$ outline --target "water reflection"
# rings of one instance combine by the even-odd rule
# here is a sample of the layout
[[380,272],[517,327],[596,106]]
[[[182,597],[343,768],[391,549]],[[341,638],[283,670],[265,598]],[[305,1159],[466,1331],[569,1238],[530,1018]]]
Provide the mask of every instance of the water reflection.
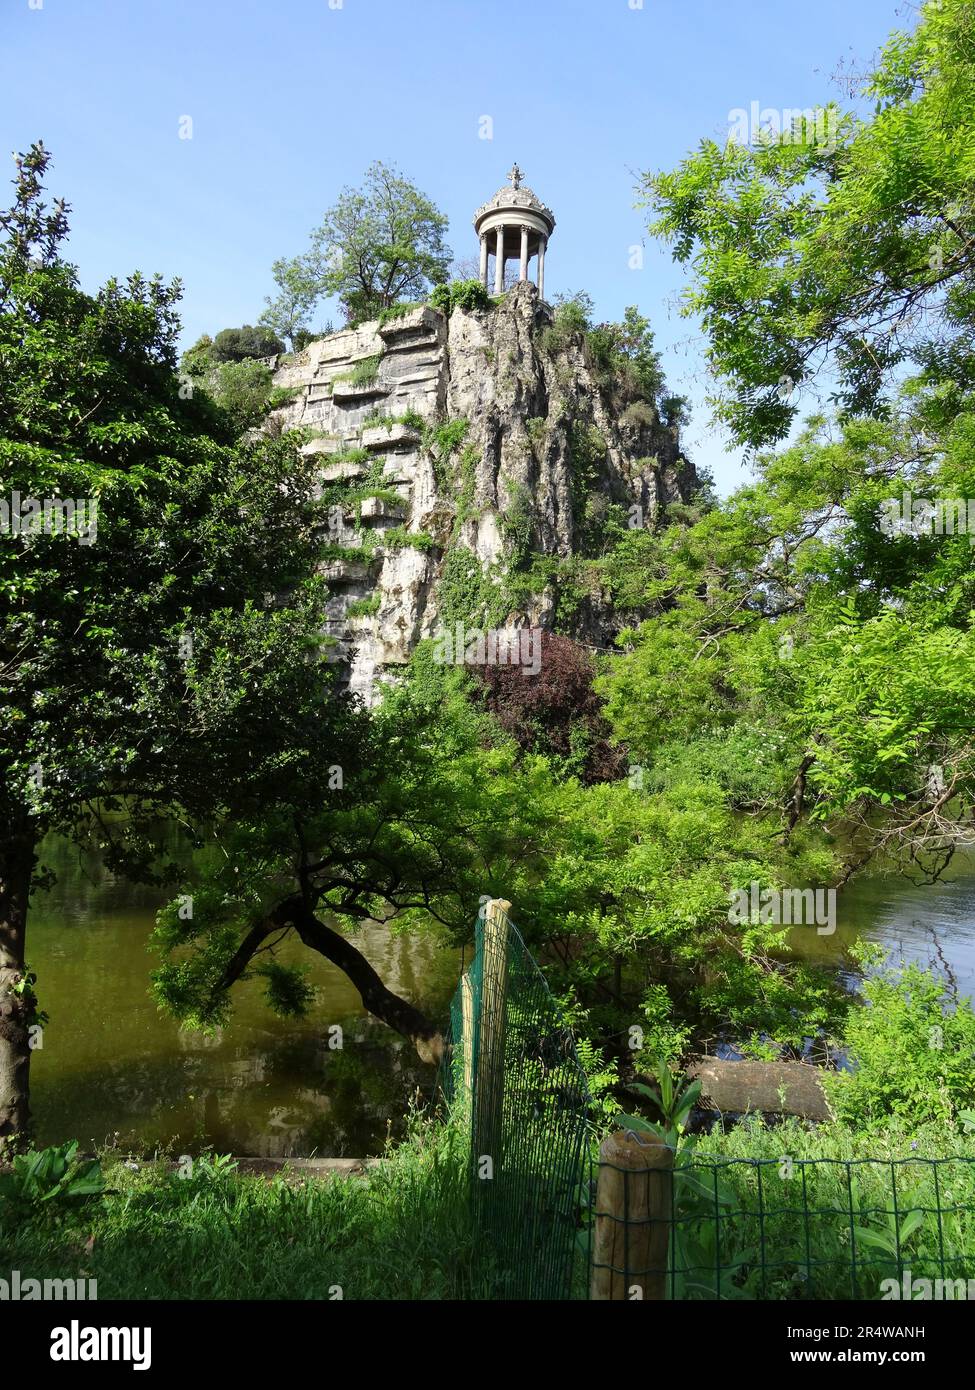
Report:
[[960,997],[975,998],[975,859],[958,855],[946,882],[917,886],[901,876],[880,874],[855,880],[837,898],[837,931],[831,936],[818,936],[813,928],[794,928],[789,937],[792,948],[807,958],[849,968],[849,948],[859,937],[881,943],[889,950],[893,961],[934,966],[956,983]]
[[[66,845],[56,844],[47,849],[60,877],[52,891],[36,898],[30,929],[30,962],[38,972],[41,1001],[51,1019],[32,1064],[32,1101],[40,1143],[55,1143],[76,1136],[83,1144],[100,1143],[118,1133],[121,1143],[194,1153],[210,1143],[219,1151],[273,1157],[305,1155],[363,1156],[381,1151],[389,1115],[399,1133],[411,1094],[418,1085],[427,1093],[434,1078],[407,1043],[364,1013],[356,990],[338,970],[295,945],[280,952],[284,963],[308,963],[317,999],[305,1020],[280,1020],[267,1009],[260,980],[237,985],[232,1020],[210,1036],[182,1031],[156,1009],[146,993],[155,959],[145,948],[160,897],[154,891],[114,880],[90,861],[79,862]],[[458,953],[439,949],[428,940],[395,936],[377,923],[359,933],[357,943],[389,986],[436,1016],[444,1015],[459,969]],[[329,1047],[329,1026],[341,1025],[343,1048]]]

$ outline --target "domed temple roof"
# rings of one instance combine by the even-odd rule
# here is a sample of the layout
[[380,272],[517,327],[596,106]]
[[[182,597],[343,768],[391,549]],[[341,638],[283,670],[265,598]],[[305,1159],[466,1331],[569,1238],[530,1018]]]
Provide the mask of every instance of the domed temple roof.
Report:
[[510,211],[516,214],[520,212],[530,212],[541,218],[547,225],[549,235],[556,225],[552,210],[542,203],[531,189],[522,183],[523,174],[516,163],[509,175],[509,184],[503,187],[486,203],[479,208],[474,217],[474,227],[479,230],[481,222],[491,214]]

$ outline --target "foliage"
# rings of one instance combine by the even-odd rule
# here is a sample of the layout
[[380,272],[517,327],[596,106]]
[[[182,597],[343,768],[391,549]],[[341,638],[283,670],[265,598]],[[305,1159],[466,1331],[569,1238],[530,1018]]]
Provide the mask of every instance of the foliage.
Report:
[[346,382],[355,387],[365,387],[373,385],[378,378],[381,355],[375,355],[358,360],[349,371],[340,374],[333,378],[333,382]]
[[587,783],[618,777],[625,766],[625,755],[608,743],[609,726],[602,712],[602,703],[593,688],[594,664],[588,652],[568,638],[545,632],[540,635],[540,669],[537,675],[528,675],[519,665],[487,666],[478,671],[484,707],[497,718],[500,725],[523,749],[548,756],[557,767]]
[[624,320],[620,323],[600,323],[587,332],[587,343],[591,357],[597,369],[597,376],[611,391],[617,400],[653,402],[663,389],[664,381],[659,354],[654,347],[654,335],[649,322],[634,305],[624,310]]
[[[328,593],[314,576],[320,535],[311,464],[299,455],[294,437],[234,446],[225,416],[200,391],[185,393],[175,374],[178,288],[136,275],[88,296],[58,250],[67,227],[64,205],[45,208],[42,185],[48,154],[38,145],[18,162],[17,201],[2,220],[8,236],[0,249],[0,468],[20,497],[79,499],[89,517],[84,530],[0,536],[0,640],[5,656],[0,682],[0,853],[6,871],[31,879],[35,846],[50,831],[86,837],[93,831],[110,871],[155,878],[179,872],[158,856],[151,830],[171,818],[192,838],[215,815],[268,798],[307,754],[296,731],[303,710],[316,712],[312,746],[324,753],[346,703],[333,697],[334,668],[307,658],[317,647]],[[11,929],[16,953],[25,930],[26,907]],[[257,363],[220,369],[252,371]]]
[[213,379],[212,392],[214,400],[227,412],[235,435],[241,435],[261,421],[271,406],[272,386],[272,373],[264,363],[253,359],[226,360],[217,368]]
[[375,615],[380,609],[382,602],[382,595],[377,593],[369,597],[357,599],[350,603],[346,611],[346,617],[350,619]]
[[914,1278],[973,1278],[972,1256],[975,1215],[975,1172],[969,1140],[942,1126],[892,1118],[884,1129],[834,1124],[813,1127],[795,1118],[770,1127],[753,1115],[723,1133],[719,1128],[699,1139],[688,1175],[713,1192],[718,1181],[733,1201],[700,1213],[696,1230],[713,1245],[720,1238],[721,1263],[739,1296],[758,1298],[880,1298],[883,1278],[899,1279],[907,1267]]
[[39,1269],[54,1277],[78,1277],[80,1247],[85,1249],[84,1271],[97,1282],[100,1299],[235,1299],[244,1286],[255,1300],[333,1298],[379,1299],[490,1299],[498,1294],[499,1279],[488,1263],[476,1258],[478,1239],[469,1201],[468,1172],[462,1138],[457,1131],[414,1116],[407,1141],[384,1155],[363,1177],[319,1177],[288,1169],[273,1179],[243,1175],[219,1155],[195,1158],[190,1176],[180,1177],[163,1161],[140,1164],[134,1173],[123,1161],[104,1158],[113,1189],[79,1221],[54,1224],[38,1215],[6,1214],[0,1203],[0,1247],[10,1268]]
[[429,301],[432,306],[449,318],[455,308],[459,308],[466,312],[477,312],[493,308],[496,303],[478,279],[466,279],[437,285],[430,294]]
[[394,168],[377,161],[368,168],[362,189],[345,188],[313,236],[309,259],[322,292],[339,297],[349,321],[360,321],[376,316],[404,298],[423,300],[430,286],[445,281],[450,257],[443,240],[448,220],[421,191]]
[[180,363],[181,370],[187,375],[194,378],[204,378],[212,372],[216,364],[213,339],[209,334],[203,334],[182,356]]
[[677,260],[693,266],[695,278],[687,296],[686,313],[700,315],[708,334],[710,363],[723,387],[717,411],[739,441],[758,446],[785,437],[800,407],[795,387],[814,384],[820,372],[834,376],[842,412],[859,417],[882,411],[886,391],[907,364],[955,379],[967,390],[975,381],[970,332],[973,308],[975,148],[975,15],[968,0],[924,4],[916,30],[891,37],[861,94],[875,106],[871,120],[861,120],[831,107],[818,132],[806,131],[802,140],[764,141],[753,147],[707,140],[673,172],[644,176],[643,188],[657,215],[652,230],[671,240]]
[[382,544],[387,547],[395,549],[406,547],[411,547],[427,552],[436,546],[436,541],[429,533],[418,531],[410,531],[400,525],[386,529],[382,534]]
[[322,286],[316,261],[308,255],[300,255],[293,258],[280,258],[272,264],[272,277],[277,288],[277,295],[267,298],[259,322],[269,334],[289,340],[293,351],[300,350],[310,339],[311,314],[322,294]]
[[393,322],[405,317],[419,307],[417,303],[408,301],[395,303],[383,309],[378,316],[378,324],[380,328],[391,322]]
[[891,1115],[908,1119],[914,1124],[949,1123],[975,1101],[975,1014],[968,999],[949,1000],[944,980],[912,962],[892,969],[876,948],[860,948],[859,961],[872,968],[863,985],[865,1003],[850,1014],[843,1037],[850,1068],[829,1077],[829,1101],[839,1120],[851,1127],[875,1127],[886,1123]]
[[13,1158],[11,1170],[0,1174],[0,1201],[25,1206],[60,1205],[73,1203],[104,1194],[105,1184],[99,1159],[81,1160],[77,1159],[78,1141],[70,1141],[60,1146],[50,1147],[40,1151],[31,1150]]
[[241,328],[230,328],[220,331],[213,340],[212,357],[217,363],[238,362],[248,359],[278,355],[284,351],[284,345],[279,337],[266,327],[245,325]]

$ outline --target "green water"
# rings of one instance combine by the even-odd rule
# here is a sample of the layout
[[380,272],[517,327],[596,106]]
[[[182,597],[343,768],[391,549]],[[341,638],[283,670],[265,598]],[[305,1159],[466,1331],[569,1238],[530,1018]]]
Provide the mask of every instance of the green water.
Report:
[[[184,1031],[158,1012],[146,993],[153,960],[146,948],[159,896],[113,878],[93,863],[80,864],[76,853],[59,844],[49,854],[59,876],[53,891],[36,898],[30,928],[29,960],[38,973],[40,998],[51,1019],[32,1064],[32,1103],[41,1143],[77,1138],[85,1145],[110,1141],[147,1150],[159,1145],[194,1154],[210,1144],[219,1152],[278,1157],[299,1155],[360,1156],[380,1152],[390,1123],[395,1136],[417,1085],[428,1095],[434,1078],[405,1041],[365,1015],[357,993],[343,974],[298,945],[282,959],[307,962],[318,995],[308,1019],[282,1020],[268,1011],[257,980],[236,986],[234,1017],[213,1038]],[[818,935],[813,927],[792,930],[792,945],[800,953],[849,970],[848,946],[860,935],[887,945],[895,959],[940,962],[954,975],[960,994],[975,997],[975,864],[965,861],[946,883],[918,888],[892,875],[861,879],[840,895],[835,935]],[[439,950],[427,939],[402,937],[376,924],[362,930],[357,943],[389,986],[439,1018],[444,1016],[461,967],[457,953]],[[343,1049],[329,1048],[329,1026],[343,1027]]]
[[[68,846],[55,846],[48,856],[59,872],[55,888],[35,899],[29,930],[29,960],[39,977],[38,990],[50,1020],[31,1063],[32,1105],[39,1142],[49,1144],[77,1137],[85,1146],[110,1142],[147,1149],[169,1145],[178,1153],[196,1153],[209,1144],[219,1152],[266,1156],[363,1156],[381,1151],[389,1120],[396,1135],[417,1085],[428,1095],[435,1076],[407,1042],[365,1014],[357,992],[341,972],[300,946],[279,953],[282,961],[309,964],[317,998],[306,1020],[283,1020],[267,1010],[259,980],[236,985],[234,1016],[212,1037],[184,1031],[158,1011],[146,993],[155,959],[146,948],[160,895],[112,878],[93,863],[82,865]],[[459,973],[459,955],[373,924],[363,929],[355,941],[388,985],[438,1018],[444,1016]],[[329,1047],[329,1028],[338,1023],[343,1031],[341,1050]]]

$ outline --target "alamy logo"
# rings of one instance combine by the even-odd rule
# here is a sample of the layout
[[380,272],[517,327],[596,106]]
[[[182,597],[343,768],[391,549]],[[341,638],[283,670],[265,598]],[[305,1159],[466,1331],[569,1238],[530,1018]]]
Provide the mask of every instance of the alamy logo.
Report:
[[22,1278],[20,1271],[15,1269],[11,1273],[10,1280],[0,1278],[0,1301],[97,1301],[97,1279],[50,1279]]
[[435,634],[433,660],[439,664],[479,666],[519,666],[525,676],[539,674],[541,668],[542,630],[538,628],[508,628],[487,630],[467,629],[462,622],[457,622],[453,629],[441,629]]
[[975,499],[953,498],[924,499],[915,497],[905,490],[900,498],[885,499],[880,505],[879,527],[882,533],[889,538],[904,535],[968,535],[969,545],[975,545]]
[[881,1301],[975,1301],[975,1279],[942,1279],[914,1278],[910,1269],[905,1267],[901,1280],[892,1277],[880,1281]]
[[97,501],[91,498],[75,499],[22,497],[20,491],[13,491],[9,499],[0,496],[0,533],[14,536],[27,537],[40,535],[72,537],[83,545],[93,544],[97,538]]
[[731,889],[728,894],[730,902],[727,920],[735,924],[816,925],[818,935],[832,935],[836,928],[836,890],[807,888],[761,889],[760,884],[753,880],[747,889]]
[[835,149],[838,136],[838,113],[836,108],[762,108],[759,101],[753,100],[748,108],[735,108],[728,113],[728,142],[748,146],[774,145],[806,145],[831,150]]
[[75,1319],[67,1326],[55,1327],[51,1333],[50,1359],[54,1361],[90,1362],[131,1361],[135,1371],[148,1370],[151,1366],[151,1328],[107,1327],[83,1326]]

